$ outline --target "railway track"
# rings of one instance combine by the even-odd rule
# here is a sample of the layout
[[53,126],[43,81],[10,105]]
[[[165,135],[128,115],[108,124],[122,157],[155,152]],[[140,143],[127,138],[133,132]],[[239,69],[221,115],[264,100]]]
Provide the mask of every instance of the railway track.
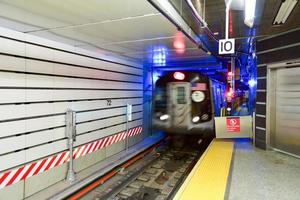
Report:
[[[83,200],[105,200],[103,199],[112,200],[159,200],[172,199],[174,194],[187,176],[199,158],[206,148],[208,144],[206,141],[205,143],[201,144],[201,148],[185,147],[187,148],[175,148],[168,144],[164,144],[160,146],[136,161],[132,164],[125,167],[120,167],[114,175],[103,183],[96,187],[88,193],[79,198]],[[78,198],[70,197],[69,199],[73,200]]]

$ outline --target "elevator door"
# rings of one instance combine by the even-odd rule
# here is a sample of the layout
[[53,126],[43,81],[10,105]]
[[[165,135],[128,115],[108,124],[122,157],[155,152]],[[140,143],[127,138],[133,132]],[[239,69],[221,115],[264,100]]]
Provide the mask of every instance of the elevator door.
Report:
[[[271,142],[273,143],[273,147],[282,151],[290,153],[300,157],[300,67],[296,67],[294,68],[284,68],[276,70],[276,84],[275,93],[276,101],[275,105],[276,113],[275,136]],[[273,122],[270,123],[273,124]]]

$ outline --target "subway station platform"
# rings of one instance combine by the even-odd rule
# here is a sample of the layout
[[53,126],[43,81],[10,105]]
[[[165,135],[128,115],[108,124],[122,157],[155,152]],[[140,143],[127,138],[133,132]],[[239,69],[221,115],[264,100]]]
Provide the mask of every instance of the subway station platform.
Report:
[[[263,199],[290,200],[300,199],[300,0],[209,0],[106,0],[74,1],[45,0],[41,1],[1,0],[0,8],[0,200],[57,200],[72,197],[88,188],[94,188],[89,195],[93,196],[104,183],[122,178],[122,187],[116,184],[110,187],[116,191],[114,195],[127,200],[135,194],[140,195],[158,193],[151,199],[164,200],[174,196],[175,200]],[[298,156],[298,158],[270,150],[263,150],[271,147]],[[210,143],[214,134],[218,138],[253,138],[253,140],[216,139]],[[144,182],[131,185],[138,178]],[[130,178],[124,173],[135,172]],[[147,179],[143,174],[150,171]]]
[[299,199],[300,193],[300,164],[299,159],[288,155],[273,151],[266,151],[254,148],[250,139],[237,139],[233,140],[223,139],[215,139],[200,159],[175,196],[174,200],[192,200],[190,199],[217,200],[225,199],[234,200],[246,200],[250,199],[261,200],[294,200]]

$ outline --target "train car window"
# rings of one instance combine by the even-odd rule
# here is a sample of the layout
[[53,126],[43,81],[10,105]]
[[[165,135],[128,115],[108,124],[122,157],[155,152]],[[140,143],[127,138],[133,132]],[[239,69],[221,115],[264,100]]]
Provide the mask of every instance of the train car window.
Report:
[[177,104],[186,104],[186,100],[185,95],[186,97],[185,91],[185,87],[177,87]]

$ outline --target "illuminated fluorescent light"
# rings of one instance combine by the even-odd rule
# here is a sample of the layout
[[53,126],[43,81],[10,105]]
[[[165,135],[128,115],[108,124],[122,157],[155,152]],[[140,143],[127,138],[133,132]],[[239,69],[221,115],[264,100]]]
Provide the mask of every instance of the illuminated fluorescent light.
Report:
[[256,0],[247,0],[243,1],[245,2],[245,8],[244,12],[245,12],[244,22],[248,27],[252,28],[254,24],[255,12],[256,4]]
[[282,1],[281,5],[273,23],[273,25],[275,25],[284,24],[290,15],[292,11],[296,5],[298,1],[299,0],[284,0],[286,1]]
[[255,86],[257,83],[254,79],[250,79],[248,82],[248,83],[251,88]]

